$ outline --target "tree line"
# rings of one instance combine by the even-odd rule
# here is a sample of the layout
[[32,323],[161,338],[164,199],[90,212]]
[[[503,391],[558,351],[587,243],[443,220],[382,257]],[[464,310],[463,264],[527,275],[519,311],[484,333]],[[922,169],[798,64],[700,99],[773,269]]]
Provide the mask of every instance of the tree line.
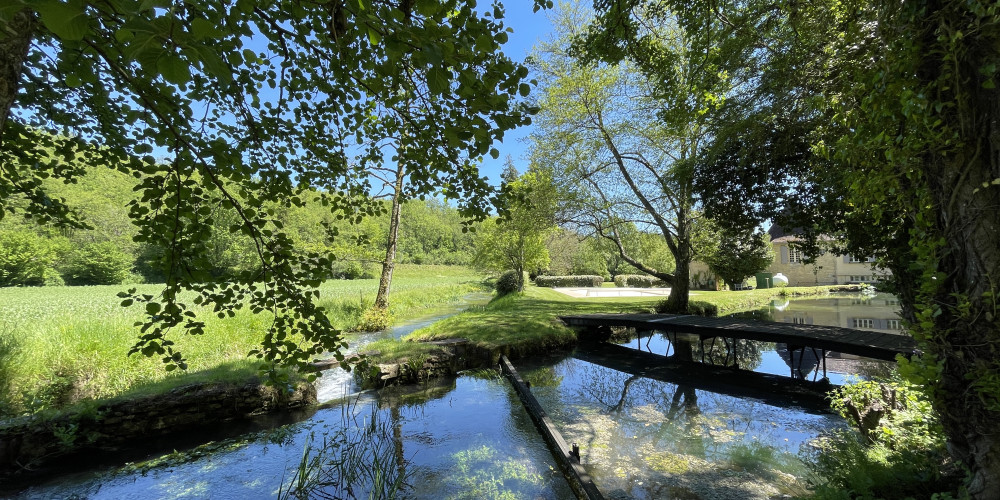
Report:
[[[75,208],[86,228],[55,228],[20,217],[7,217],[0,221],[0,286],[91,285],[134,283],[163,283],[166,275],[163,265],[164,249],[148,242],[135,242],[137,228],[128,217],[128,204],[135,200],[134,178],[105,167],[90,167],[87,174],[72,184],[48,183],[48,193]],[[328,279],[376,278],[386,242],[387,212],[365,218],[358,223],[337,217],[315,202],[308,202],[301,207],[275,210],[276,220],[287,229],[297,251],[322,253],[334,256],[327,274]],[[457,209],[434,197],[409,200],[403,204],[397,261],[403,263],[449,265],[468,265],[472,261],[475,233],[462,230],[462,218]],[[259,267],[251,240],[227,229],[234,221],[216,216],[216,228],[206,246],[212,266],[209,272],[213,278],[225,279]],[[13,207],[25,201],[10,200]]]

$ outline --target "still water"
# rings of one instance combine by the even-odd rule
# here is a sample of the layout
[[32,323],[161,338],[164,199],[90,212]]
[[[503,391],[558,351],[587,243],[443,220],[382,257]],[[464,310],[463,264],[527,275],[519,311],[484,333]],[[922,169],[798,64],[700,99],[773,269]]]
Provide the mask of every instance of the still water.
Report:
[[[400,498],[574,498],[551,456],[509,384],[490,369],[462,374],[456,380],[417,387],[355,393],[348,377],[333,370],[324,377],[320,392],[331,401],[304,420],[166,455],[157,454],[144,461],[67,474],[20,492],[18,498],[276,498],[283,486],[291,484],[307,444],[311,443],[307,457],[321,460],[321,477],[330,483],[319,491],[332,496],[346,492],[347,478],[336,473],[336,459],[344,456],[352,436],[366,435],[365,446],[377,451],[361,460],[380,460],[380,475],[353,478],[353,493],[361,498],[382,477],[404,477]],[[839,418],[828,413],[768,405],[751,398],[728,396],[634,375],[562,354],[517,365],[523,377],[531,382],[533,392],[568,441],[580,444],[582,461],[598,486],[609,498],[766,498],[804,493],[809,477],[804,461],[813,450],[809,442],[827,430],[844,425]],[[881,296],[868,299],[842,298],[780,301],[757,314],[780,322],[800,317],[817,324],[842,324],[857,319],[879,320],[880,310],[892,309],[891,298]],[[746,355],[760,371],[789,375],[789,363],[773,345],[760,345]],[[839,364],[833,373],[828,358],[828,375],[834,383],[857,375],[861,361]],[[640,341],[664,352],[673,347],[662,335]]]

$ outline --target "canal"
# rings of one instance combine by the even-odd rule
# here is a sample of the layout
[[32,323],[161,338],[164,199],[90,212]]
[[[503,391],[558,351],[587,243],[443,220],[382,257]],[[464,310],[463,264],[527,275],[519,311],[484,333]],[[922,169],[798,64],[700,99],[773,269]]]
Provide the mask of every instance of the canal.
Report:
[[[284,496],[294,484],[315,496],[340,497],[394,494],[402,498],[574,498],[556,464],[510,385],[494,369],[465,372],[455,379],[426,385],[359,392],[348,375],[334,370],[322,377],[318,391],[325,404],[290,423],[260,423],[259,428],[236,436],[187,436],[185,447],[134,458],[127,464],[116,463],[75,469],[19,492],[15,498],[273,498]],[[840,418],[827,412],[793,406],[773,406],[752,398],[719,394],[628,373],[578,359],[571,353],[560,353],[516,365],[566,440],[580,445],[582,462],[607,498],[767,498],[804,493],[811,476],[806,462],[815,450],[811,443],[825,432],[845,425]],[[757,319],[891,329],[897,327],[893,297],[882,296],[779,300],[754,314]],[[781,346],[762,344],[746,350],[748,366],[765,373],[789,376],[793,366],[809,366],[782,353]],[[838,357],[834,352],[827,360],[828,377],[835,385],[889,370],[887,364]],[[656,335],[642,341],[666,352],[671,346],[667,337]],[[818,376],[817,366],[793,375],[808,380]],[[406,328],[381,335],[403,335]]]

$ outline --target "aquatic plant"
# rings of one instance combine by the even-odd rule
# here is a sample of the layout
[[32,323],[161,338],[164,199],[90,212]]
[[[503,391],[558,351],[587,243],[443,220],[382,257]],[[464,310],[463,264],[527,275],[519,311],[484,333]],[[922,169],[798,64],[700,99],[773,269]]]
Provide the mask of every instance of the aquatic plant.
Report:
[[404,489],[409,473],[406,459],[399,454],[401,449],[396,446],[392,423],[385,420],[374,403],[370,407],[366,419],[359,422],[352,404],[341,406],[343,426],[328,434],[323,434],[321,442],[316,443],[316,432],[311,432],[306,440],[301,458],[291,478],[287,481],[283,479],[277,493],[278,500],[320,498],[354,498],[385,499],[396,498]]

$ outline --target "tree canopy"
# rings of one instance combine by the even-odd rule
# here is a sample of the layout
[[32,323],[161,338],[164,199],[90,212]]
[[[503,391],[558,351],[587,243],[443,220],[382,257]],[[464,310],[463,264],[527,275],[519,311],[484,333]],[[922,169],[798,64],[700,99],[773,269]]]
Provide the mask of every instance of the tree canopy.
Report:
[[[313,197],[338,217],[353,220],[382,211],[381,205],[367,200],[369,166],[409,161],[408,155],[420,153],[409,176],[415,193],[438,191],[460,200],[463,216],[484,218],[492,191],[474,166],[510,128],[529,122],[527,70],[499,50],[508,37],[500,4],[482,16],[467,0],[396,2],[369,0],[324,3],[231,1],[8,1],[0,11],[0,217],[17,211],[54,224],[83,226],[71,207],[48,194],[42,181],[49,177],[72,183],[90,168],[113,168],[135,177],[140,199],[130,204],[129,216],[138,228],[134,241],[163,247],[166,287],[160,296],[125,294],[123,304],[141,304],[148,314],[133,352],[161,356],[168,369],[187,366],[171,331],[201,334],[203,325],[182,297],[181,290],[193,291],[193,304],[210,305],[222,317],[244,307],[275,315],[257,354],[273,377],[275,362],[307,367],[311,356],[326,351],[339,352],[345,343],[315,304],[316,286],[332,263],[331,255],[298,253],[274,211],[299,207]],[[223,230],[248,238],[257,265],[223,281],[212,277],[208,245],[220,219],[230,222]],[[21,208],[9,203],[17,194],[27,201]],[[396,147],[406,129],[409,148]]]
[[917,340],[924,355],[901,363],[901,371],[928,390],[948,437],[950,450],[970,471],[969,493],[975,498],[1000,498],[1000,439],[992,426],[1000,417],[1000,317],[996,312],[996,276],[1000,275],[1000,239],[994,221],[1000,220],[1000,119],[1000,92],[995,88],[1000,66],[1000,4],[985,0],[914,1],[716,2],[710,7],[673,0],[612,0],[596,2],[600,16],[580,45],[607,61],[626,60],[639,66],[653,80],[672,81],[676,74],[649,53],[645,25],[677,23],[693,41],[711,43],[708,74],[743,76],[740,84],[724,94],[723,116],[698,161],[714,172],[702,179],[712,192],[745,193],[742,206],[715,204],[705,211],[729,214],[716,219],[746,228],[770,216],[788,227],[802,227],[813,242],[820,233],[838,238],[847,253],[875,256],[889,270],[910,332]]

